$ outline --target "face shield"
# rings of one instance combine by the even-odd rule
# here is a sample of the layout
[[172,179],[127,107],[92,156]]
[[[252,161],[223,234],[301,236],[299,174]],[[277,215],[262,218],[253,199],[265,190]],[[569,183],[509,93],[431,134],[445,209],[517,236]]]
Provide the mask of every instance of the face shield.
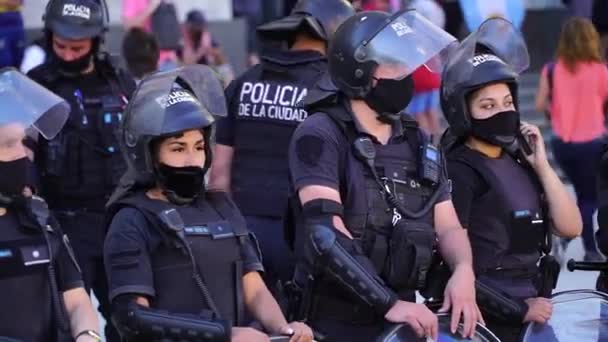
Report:
[[48,90],[13,68],[0,69],[0,106],[1,110],[0,119],[0,127],[19,127],[23,130],[33,134],[38,133],[47,139],[52,139],[57,135],[67,120],[69,115],[70,107],[65,100]]
[[518,75],[529,67],[529,56],[525,42],[520,32],[507,20],[500,18],[493,18],[487,20],[474,32],[469,35],[450,55],[442,76],[442,86],[445,95],[449,96],[462,84],[468,81],[476,68],[488,62],[495,62],[505,64]]
[[[450,47],[457,39],[433,24],[413,9],[398,13],[394,16],[370,39],[357,48],[354,56],[357,62],[362,63],[371,61],[379,65],[384,78],[401,79],[407,76],[423,65],[433,72],[440,72],[443,66]],[[365,20],[364,16],[361,20]]]

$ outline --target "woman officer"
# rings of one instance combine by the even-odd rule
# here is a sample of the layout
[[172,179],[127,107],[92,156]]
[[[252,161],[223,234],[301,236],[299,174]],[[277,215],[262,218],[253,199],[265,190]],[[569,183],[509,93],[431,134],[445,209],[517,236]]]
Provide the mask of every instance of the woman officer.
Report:
[[54,219],[50,217],[48,208],[43,199],[33,196],[35,181],[32,177],[34,166],[31,160],[31,151],[26,143],[35,141],[25,133],[41,134],[41,138],[52,139],[64,125],[68,117],[69,107],[65,101],[12,68],[0,69],[0,292],[0,341],[10,340],[40,342],[69,340],[78,342],[101,341],[98,333],[99,323],[88,295],[85,291],[79,267],[74,258],[68,241]]
[[540,297],[539,284],[533,279],[557,263],[547,255],[537,266],[544,245],[544,253],[548,253],[545,240],[549,231],[563,237],[572,238],[580,234],[582,228],[581,217],[575,203],[547,161],[543,139],[537,127],[520,121],[517,102],[517,77],[528,65],[527,49],[520,34],[505,19],[490,19],[464,40],[452,54],[443,74],[441,105],[450,127],[443,140],[448,166],[448,172],[453,184],[453,200],[461,222],[468,232],[472,247],[478,288],[478,301],[489,328],[503,341],[517,341],[523,322],[545,322],[551,316],[552,306],[548,299]]
[[245,308],[271,334],[292,335],[291,341],[312,341],[312,330],[302,323],[287,323],[277,303],[265,286],[259,274],[262,268],[255,238],[248,231],[238,210],[225,194],[204,191],[204,178],[211,162],[212,131],[215,116],[226,115],[222,86],[207,66],[191,66],[182,69],[151,75],[140,84],[126,112],[121,132],[122,148],[130,168],[109,205],[109,215],[112,219],[106,242],[104,257],[110,285],[110,299],[113,304],[113,320],[126,340],[235,341],[268,341],[268,336],[254,329],[237,327],[244,322]]

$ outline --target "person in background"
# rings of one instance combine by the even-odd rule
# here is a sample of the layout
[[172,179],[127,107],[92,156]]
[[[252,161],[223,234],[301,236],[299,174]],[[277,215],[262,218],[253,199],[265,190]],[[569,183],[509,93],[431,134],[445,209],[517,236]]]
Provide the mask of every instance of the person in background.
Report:
[[258,43],[256,33],[256,27],[262,23],[262,0],[232,0],[233,8],[233,16],[236,18],[244,18],[247,23],[247,34],[248,42],[247,46],[248,56],[248,65],[253,66],[261,62],[258,52]]
[[23,57],[25,45],[25,33],[23,19],[20,10],[24,0],[0,0],[0,68],[8,66],[19,67]]
[[[164,3],[171,3],[173,0],[123,0],[122,5],[122,19],[123,27],[128,30],[134,27],[138,27],[143,29],[148,32],[152,32],[152,17],[160,6]],[[177,66],[178,62],[176,51],[168,49],[161,49],[159,60],[159,69],[170,69]]]
[[202,64],[209,65],[220,75],[225,87],[234,79],[234,73],[232,67],[228,62],[218,42],[214,40],[211,33],[208,29],[207,21],[203,13],[198,10],[191,10],[188,14],[183,32],[184,36],[184,46],[182,50],[181,56],[183,64],[187,65],[194,64]]
[[21,62],[20,71],[24,73],[28,73],[29,71],[42,64],[47,60],[47,55],[45,51],[45,37],[41,36],[33,41],[24,51],[24,55]]
[[[548,117],[551,123],[555,136],[551,143],[555,157],[560,167],[572,183],[576,192],[578,205],[583,219],[583,239],[586,261],[595,261],[603,259],[597,250],[594,235],[593,215],[597,208],[596,179],[596,172],[600,158],[602,143],[600,139],[605,132],[604,104],[608,98],[608,71],[600,52],[599,35],[588,19],[574,17],[566,22],[562,30],[557,52],[556,62],[545,65],[542,71],[536,98],[536,110],[540,112],[549,112]],[[568,241],[563,240],[561,247],[565,249]]]
[[157,41],[153,35],[139,28],[133,28],[128,31],[123,40],[122,47],[122,53],[125,59],[128,70],[138,83],[147,75],[156,71],[157,69],[160,52]]
[[[298,104],[327,70],[326,47],[338,25],[355,12],[346,0],[300,0],[291,15],[260,26],[258,31],[261,41],[274,41],[284,43],[284,49],[264,52],[261,64],[251,68],[229,86],[226,90],[229,114],[218,122],[217,133],[217,144],[208,188],[231,192],[235,202],[245,216],[249,229],[257,235],[264,258],[265,279],[271,287],[279,281],[288,282],[293,271],[293,262],[283,234],[283,217],[287,209],[289,180],[287,160],[287,148],[292,134],[296,128],[309,114]],[[259,89],[268,94],[263,100],[258,95]]]
[[191,10],[187,15],[186,21],[184,27],[184,45],[182,55],[183,63],[187,65],[192,64],[202,64],[209,65],[211,59],[212,49],[218,47],[218,43],[213,39],[211,33],[208,29],[207,21],[204,14],[199,10]]

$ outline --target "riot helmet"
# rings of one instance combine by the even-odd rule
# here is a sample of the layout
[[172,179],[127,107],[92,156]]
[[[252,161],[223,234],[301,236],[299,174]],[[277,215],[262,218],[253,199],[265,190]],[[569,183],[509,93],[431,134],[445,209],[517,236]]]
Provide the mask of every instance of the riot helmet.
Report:
[[351,4],[346,0],[299,0],[294,7],[289,16],[262,25],[257,28],[258,33],[262,39],[273,40],[288,40],[293,39],[296,33],[302,30],[309,32],[312,36],[322,41],[329,42],[338,26],[349,17],[353,15],[355,11]]
[[511,23],[501,18],[493,18],[485,21],[480,27],[461,42],[457,48],[452,51],[442,75],[441,94],[441,105],[444,115],[450,126],[450,134],[459,140],[471,134],[472,126],[472,118],[469,106],[468,100],[472,93],[488,85],[496,83],[504,83],[509,87],[516,110],[518,109],[518,91],[517,80],[519,76],[529,65],[529,57],[526,45],[521,35]]
[[0,106],[2,110],[0,117],[0,176],[0,195],[7,196],[19,196],[26,185],[34,186],[33,167],[32,163],[25,154],[26,141],[35,141],[40,136],[46,139],[52,139],[57,135],[68,119],[70,108],[66,101],[13,68],[5,68],[0,70]]
[[[163,172],[163,166],[157,161],[152,147],[155,142],[186,131],[199,129],[203,132],[206,156],[205,164],[192,168],[179,168],[174,171],[186,176],[190,175],[202,184],[203,178],[212,161],[212,141],[215,118],[227,115],[222,85],[216,75],[209,67],[202,65],[193,65],[170,71],[156,73],[148,76],[140,83],[127,107],[120,132],[121,149],[125,156],[133,182],[153,184],[181,186]],[[175,189],[165,189],[169,199],[176,203],[185,203],[197,196],[198,191],[190,196],[182,195]],[[184,189],[186,193],[197,189]]]
[[[456,39],[426,19],[414,10],[409,9],[390,15],[384,12],[374,11],[360,12],[346,20],[337,30],[328,50],[329,72],[332,80],[340,92],[353,99],[363,99],[377,112],[380,118],[391,116],[391,120],[398,118],[395,114],[406,107],[413,93],[413,81],[408,76],[419,67],[424,65],[432,71],[439,72],[443,65],[448,49]],[[374,76],[380,67],[393,70],[388,74],[378,78]],[[374,80],[379,84],[382,79],[388,91],[374,90],[377,86]],[[381,104],[388,101],[396,104],[387,107]],[[400,88],[402,92],[395,94],[389,94]]]
[[107,5],[105,0],[50,0],[47,5],[43,16],[44,26],[45,30],[53,33],[65,39],[74,40],[81,40],[89,38],[101,38],[108,29],[109,18]]
[[[57,70],[69,75],[78,75],[89,67],[94,57],[98,53],[103,42],[103,37],[108,28],[108,9],[105,0],[50,0],[47,5],[43,16],[45,37],[51,61],[57,66]],[[87,53],[77,58],[68,60],[56,51],[52,37],[69,41],[78,41],[91,39],[91,48]]]

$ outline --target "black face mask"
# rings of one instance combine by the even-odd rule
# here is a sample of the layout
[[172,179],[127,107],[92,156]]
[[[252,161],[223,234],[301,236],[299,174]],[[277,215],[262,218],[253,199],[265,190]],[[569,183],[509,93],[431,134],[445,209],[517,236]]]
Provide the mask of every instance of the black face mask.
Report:
[[72,75],[79,75],[89,67],[96,49],[92,48],[88,53],[81,57],[77,59],[68,62],[64,60],[56,54],[53,48],[51,48],[51,57],[54,63],[57,65],[58,69],[67,74]]
[[491,144],[505,148],[509,148],[516,142],[516,138],[519,131],[520,123],[520,116],[518,111],[505,111],[496,114],[489,118],[485,119],[472,119],[472,135]]
[[158,180],[161,186],[164,190],[164,193],[171,202],[180,205],[192,202],[200,193],[204,191],[204,177],[207,169],[195,166],[181,167],[173,167],[159,162],[157,169]]
[[7,162],[0,161],[0,193],[10,196],[21,195],[25,187],[34,185],[33,176],[32,177],[34,166],[32,162],[28,157],[23,157],[23,158]]
[[401,80],[385,79],[377,79],[377,84],[367,95],[364,100],[370,108],[376,111],[378,115],[378,119],[383,122],[390,123],[399,119],[401,110],[404,110],[409,103],[414,93],[414,82],[410,74]]

